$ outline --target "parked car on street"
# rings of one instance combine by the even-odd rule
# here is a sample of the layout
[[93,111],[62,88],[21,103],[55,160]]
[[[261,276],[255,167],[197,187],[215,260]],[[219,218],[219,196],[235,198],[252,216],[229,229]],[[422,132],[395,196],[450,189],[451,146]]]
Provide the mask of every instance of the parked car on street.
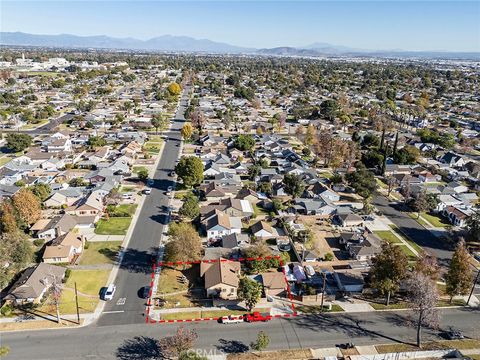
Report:
[[116,289],[116,285],[114,284],[109,284],[104,294],[103,300],[104,299],[105,301],[109,300],[112,300],[114,296]]
[[268,321],[272,319],[272,316],[269,314],[262,314],[259,312],[252,312],[254,313],[245,314],[244,316],[244,320],[247,322],[260,322],[260,321],[264,322]]
[[225,316],[220,318],[221,323],[226,324],[240,323],[245,321],[243,316],[241,315],[237,316],[232,315],[228,316]]

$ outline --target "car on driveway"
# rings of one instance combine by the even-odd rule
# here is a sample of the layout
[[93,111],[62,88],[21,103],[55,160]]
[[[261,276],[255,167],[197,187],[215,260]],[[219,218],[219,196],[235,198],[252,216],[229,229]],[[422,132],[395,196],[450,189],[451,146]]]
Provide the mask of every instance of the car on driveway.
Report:
[[149,195],[151,193],[152,189],[150,188],[145,188],[143,191],[144,194]]
[[174,187],[170,186],[167,188],[166,195],[171,195],[171,193],[173,189],[173,188]]
[[112,300],[114,296],[116,289],[116,285],[114,284],[109,284],[104,294],[103,298],[105,301],[110,300]]

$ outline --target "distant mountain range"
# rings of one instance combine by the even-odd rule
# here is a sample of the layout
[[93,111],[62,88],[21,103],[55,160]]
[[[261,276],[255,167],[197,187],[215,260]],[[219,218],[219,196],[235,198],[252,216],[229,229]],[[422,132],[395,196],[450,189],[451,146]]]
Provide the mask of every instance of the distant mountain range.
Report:
[[253,54],[277,56],[319,57],[348,56],[395,57],[436,58],[469,59],[480,60],[480,52],[475,52],[417,51],[391,50],[372,50],[358,49],[318,42],[301,47],[280,47],[260,49],[240,47],[221,42],[217,42],[206,39],[196,39],[192,37],[165,35],[146,40],[141,40],[133,38],[116,38],[102,35],[98,36],[78,36],[69,34],[51,35],[41,35],[18,32],[0,32],[0,45],[23,46],[52,47],[59,48],[85,48],[131,50],[140,50],[174,52],[195,52],[237,54]]
[[153,38],[145,41],[133,38],[116,38],[102,35],[98,36],[78,36],[69,34],[51,35],[40,35],[17,32],[0,32],[0,44],[4,45],[25,46],[55,47],[68,48],[86,48],[109,49],[136,50],[164,51],[179,52],[185,51],[196,52],[227,53],[242,53],[255,51],[255,49],[248,49],[206,39],[196,39],[184,36],[179,36],[165,35]]

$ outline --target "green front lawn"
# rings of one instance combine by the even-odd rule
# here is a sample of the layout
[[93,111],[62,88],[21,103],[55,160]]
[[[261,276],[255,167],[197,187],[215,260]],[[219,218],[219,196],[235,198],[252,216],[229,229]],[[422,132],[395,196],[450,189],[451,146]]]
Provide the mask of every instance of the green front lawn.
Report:
[[[76,282],[78,292],[83,294],[78,294],[79,312],[82,313],[90,313],[94,311],[99,301],[99,297],[100,289],[105,286],[111,271],[105,270],[72,270],[71,274],[65,285],[65,287],[62,291],[59,307],[60,313],[61,315],[70,314],[76,314],[76,309],[75,294],[74,290]],[[36,310],[56,316],[56,311],[51,296]]]
[[427,222],[422,219],[423,218],[418,217],[418,214],[416,213],[408,213],[408,216],[416,221],[421,225],[427,228],[431,227],[430,226]]
[[[382,303],[370,302],[370,305],[376,310],[381,310],[392,309],[390,310],[399,309],[407,309],[410,307],[408,302],[404,301],[400,301],[396,302],[391,302],[387,307],[385,303]],[[464,306],[466,305],[465,301],[461,299],[454,299],[451,304],[448,299],[440,299],[437,304],[438,307]]]
[[[317,305],[304,305],[300,306],[296,306],[298,307],[294,308],[300,312],[309,314],[320,313],[322,312],[321,306]],[[332,306],[331,310],[327,310],[327,309],[324,304],[324,312],[343,312],[344,310],[342,307],[336,304],[332,304]]]
[[116,206],[113,205],[108,205],[107,207],[110,217],[128,217],[133,215],[134,214],[137,207],[137,204],[124,204]]
[[160,142],[148,142],[144,144],[143,148],[152,154],[157,154],[159,153],[162,146],[162,143]]
[[3,157],[1,157],[0,160],[0,167],[6,164],[12,160],[14,158],[12,158],[5,156]]
[[391,231],[385,230],[387,231],[374,231],[374,235],[375,234],[381,238],[383,240],[389,243],[396,244],[402,244],[402,241]]
[[426,220],[435,227],[444,228],[450,225],[450,223],[446,220],[436,215],[431,214],[424,212],[420,214]]
[[146,167],[142,166],[134,166],[132,170],[132,172],[136,174],[142,169],[144,169],[148,171],[148,169]]
[[88,249],[84,250],[81,256],[80,265],[110,264],[114,263],[119,251],[121,247],[122,241],[104,241],[102,242],[90,242]]
[[79,291],[85,294],[97,296],[101,288],[107,285],[107,281],[110,274],[110,270],[72,270],[71,274],[66,283],[66,287],[74,288],[76,281],[78,291]]
[[129,217],[110,217],[108,220],[104,219],[101,219],[97,222],[94,233],[101,235],[125,235],[133,218]]

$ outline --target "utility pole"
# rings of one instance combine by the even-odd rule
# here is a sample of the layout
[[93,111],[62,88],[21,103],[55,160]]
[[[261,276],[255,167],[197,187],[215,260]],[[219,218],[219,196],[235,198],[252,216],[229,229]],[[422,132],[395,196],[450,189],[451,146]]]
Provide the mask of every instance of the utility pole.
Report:
[[467,301],[467,305],[468,305],[472,296],[476,285],[480,275],[480,269],[478,269],[477,274],[473,283],[473,285]]
[[77,319],[77,323],[80,325],[79,307],[78,303],[78,299],[77,286],[75,281],[74,285],[75,289],[75,299],[76,305]]
[[321,308],[321,312],[325,311],[324,310],[323,305],[324,307],[325,286],[326,288],[326,276],[325,272],[322,271],[323,282],[322,291]]

